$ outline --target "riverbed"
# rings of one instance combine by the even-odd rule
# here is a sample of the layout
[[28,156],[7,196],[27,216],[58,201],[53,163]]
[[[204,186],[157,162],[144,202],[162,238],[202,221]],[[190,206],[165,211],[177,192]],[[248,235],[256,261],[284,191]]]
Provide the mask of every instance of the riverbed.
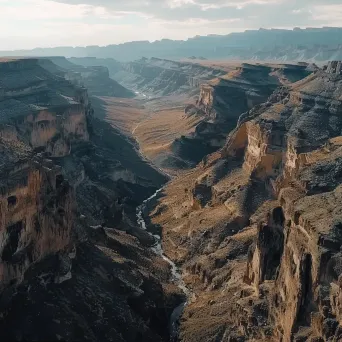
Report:
[[183,280],[181,272],[175,263],[166,256],[163,250],[162,245],[161,236],[154,234],[148,231],[146,223],[144,217],[144,211],[149,202],[155,198],[163,191],[164,187],[163,187],[158,190],[150,197],[143,202],[136,210],[137,221],[141,229],[146,230],[155,240],[155,244],[152,248],[153,252],[160,256],[164,260],[170,265],[171,274],[171,278],[172,282],[180,288],[186,296],[187,300],[179,305],[177,308],[175,308],[170,318],[169,327],[170,331],[170,335],[171,341],[176,341],[179,333],[179,321],[183,313],[185,307],[190,296],[191,292]]

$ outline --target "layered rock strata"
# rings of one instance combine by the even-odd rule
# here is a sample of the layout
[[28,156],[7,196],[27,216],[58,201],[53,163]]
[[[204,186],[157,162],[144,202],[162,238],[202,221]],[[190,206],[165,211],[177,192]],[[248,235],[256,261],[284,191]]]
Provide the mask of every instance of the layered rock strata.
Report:
[[147,59],[143,58],[140,60],[123,64],[123,71],[117,71],[113,77],[130,89],[134,89],[137,92],[152,96],[162,96],[174,94],[183,94],[191,91],[199,87],[205,81],[224,74],[224,72],[220,70],[191,63],[174,61],[156,58]]
[[34,149],[42,148],[54,156],[63,156],[68,154],[73,140],[88,140],[86,117],[89,109],[89,103],[86,89],[82,87],[76,87],[62,77],[51,74],[39,65],[38,60],[27,59],[0,63],[1,74],[0,83],[2,94],[0,101],[0,119],[2,135],[8,143],[16,143],[21,141]]
[[224,76],[216,78],[201,85],[199,97],[195,105],[190,105],[185,108],[185,114],[189,116],[200,116],[202,119],[191,136],[179,138],[172,144],[172,150],[185,159],[191,159],[193,145],[200,145],[203,152],[195,154],[198,163],[205,155],[218,149],[225,144],[227,134],[235,127],[240,115],[250,110],[254,107],[265,102],[272,93],[280,86],[300,80],[311,73],[307,69],[307,65],[287,65],[277,66],[242,64],[242,65]]
[[341,262],[341,209],[339,204],[341,192],[341,180],[340,173],[342,114],[341,90],[342,78],[336,71],[339,62],[331,62],[325,70],[318,70],[303,80],[277,90],[265,103],[255,107],[240,117],[237,127],[230,133],[226,145],[220,152],[209,156],[189,175],[174,181],[167,187],[155,210],[151,213],[152,223],[162,226],[164,247],[169,257],[183,265],[185,281],[193,287],[194,295],[183,315],[181,330],[181,341],[301,341],[338,341],[342,339],[340,322]]

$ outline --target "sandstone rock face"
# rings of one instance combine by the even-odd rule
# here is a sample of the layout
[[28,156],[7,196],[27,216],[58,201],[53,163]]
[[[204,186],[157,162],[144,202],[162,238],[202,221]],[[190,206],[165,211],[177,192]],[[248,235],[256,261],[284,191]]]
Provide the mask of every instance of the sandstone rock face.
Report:
[[64,178],[62,169],[42,155],[37,155],[33,152],[39,149],[51,157],[62,157],[70,154],[71,146],[75,141],[87,141],[89,137],[86,116],[90,108],[86,90],[72,85],[63,78],[53,75],[42,68],[37,59],[26,59],[0,63],[1,74],[0,79],[3,96],[0,100],[0,143],[1,155],[0,160],[1,184],[0,218],[1,236],[1,290],[10,285],[21,283],[28,269],[48,256],[57,253],[67,253],[72,246],[71,233],[75,218],[75,197],[74,190]]
[[[153,216],[152,222],[162,226],[164,233],[164,246],[169,256],[183,264],[184,278],[193,289],[195,295],[183,314],[181,337],[183,341],[209,341],[217,339],[224,341],[337,341],[342,339],[340,296],[341,292],[341,208],[340,204],[341,186],[341,156],[342,108],[342,77],[337,73],[339,63],[332,63],[325,71],[319,70],[306,78],[291,85],[285,85],[274,92],[267,102],[254,107],[240,117],[236,129],[231,132],[224,147],[220,152],[207,157],[193,172],[183,179],[176,180],[167,187],[160,203],[163,208],[162,215]],[[212,101],[209,94],[201,103]],[[188,191],[181,193],[186,183]]]
[[36,157],[31,161],[14,165],[12,170],[8,169],[2,170],[1,180],[2,178],[0,204],[1,247],[0,282],[2,290],[10,284],[17,284],[22,282],[26,271],[35,263],[52,254],[64,251],[66,254],[71,247],[71,233],[75,212],[75,200],[73,190],[64,179],[61,173],[61,169],[55,166],[51,160],[45,160],[40,157]]
[[265,102],[275,89],[282,85],[287,85],[302,79],[306,77],[310,72],[305,65],[275,65],[243,64],[238,67],[229,66],[230,72],[221,67],[217,66],[218,70],[223,72],[224,74],[202,83],[199,90],[199,96],[190,104],[185,107],[184,112],[187,119],[195,118],[197,122],[193,131],[188,135],[175,139],[171,146],[171,150],[173,154],[185,161],[190,165],[198,164],[205,156],[223,147],[226,142],[227,134],[233,129],[243,113],[246,115],[255,107]]

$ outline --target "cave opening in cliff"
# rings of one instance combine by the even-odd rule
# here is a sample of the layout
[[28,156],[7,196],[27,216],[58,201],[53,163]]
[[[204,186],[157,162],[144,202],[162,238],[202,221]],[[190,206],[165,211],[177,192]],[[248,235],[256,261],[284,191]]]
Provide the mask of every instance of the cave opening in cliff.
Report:
[[56,189],[59,189],[64,181],[64,179],[63,175],[57,175],[56,178]]
[[266,280],[273,280],[277,279],[280,265],[284,250],[284,233],[280,229],[276,229],[273,227],[267,226],[264,226],[259,235],[259,240],[263,242],[261,244],[264,254],[262,264],[262,270],[260,279],[262,282]]
[[283,214],[283,209],[280,207],[278,207],[273,210],[272,216],[275,224],[282,226],[284,225],[285,219],[284,212]]
[[9,196],[7,200],[8,204],[8,209],[10,209],[16,206],[17,202],[17,197],[15,196],[10,196],[10,198]]
[[39,128],[41,129],[45,129],[49,127],[50,121],[48,120],[43,120],[41,121],[40,121],[37,123]]
[[6,262],[10,262],[13,256],[17,250],[18,248],[20,235],[23,228],[23,221],[20,221],[16,223],[8,227],[7,226],[7,231],[8,237],[7,242],[4,247],[2,254],[2,260]]
[[302,264],[301,284],[302,286],[302,295],[300,301],[300,306],[298,314],[298,319],[301,324],[310,324],[310,315],[308,314],[310,311],[310,305],[312,301],[312,258],[311,254],[306,254],[303,259]]

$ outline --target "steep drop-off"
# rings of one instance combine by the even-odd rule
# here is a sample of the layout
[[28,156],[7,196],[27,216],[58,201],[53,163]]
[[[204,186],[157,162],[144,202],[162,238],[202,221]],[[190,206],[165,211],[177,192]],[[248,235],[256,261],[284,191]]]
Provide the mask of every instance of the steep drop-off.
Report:
[[181,321],[181,341],[338,341],[342,340],[341,316],[341,250],[341,174],[342,91],[341,64],[333,61],[328,66],[291,85],[286,85],[276,90],[265,103],[254,107],[239,118],[237,126],[230,134],[223,149],[209,156],[195,169],[187,175],[171,182],[165,189],[150,216],[151,223],[163,230],[163,246],[169,258],[182,265],[184,280],[195,292],[192,301],[187,305]]
[[[193,133],[175,140],[172,145],[171,150],[183,159],[198,163],[205,155],[218,149],[224,145],[227,135],[235,126],[241,114],[266,101],[273,91],[286,82],[287,84],[291,83],[295,80],[299,80],[310,74],[306,65],[285,65],[277,66],[254,64],[243,64],[222,77],[221,76],[201,85],[200,94],[195,104],[188,105],[185,109],[185,114],[190,117],[194,116],[202,118],[196,126]],[[293,77],[286,77],[289,75]]]
[[108,123],[97,118],[88,97],[87,90],[82,86],[83,80],[70,82],[71,72],[66,73],[50,61],[36,59],[0,60],[0,252],[0,335],[3,340],[126,341],[167,341],[169,337],[169,319],[173,310],[183,299],[181,291],[173,284],[169,265],[150,248],[155,242],[153,237],[141,230],[136,221],[136,206],[163,184],[168,179],[140,158],[134,144]]
[[231,63],[227,66],[212,64],[207,61],[201,63],[184,61],[178,62],[154,58],[148,59],[144,58],[139,61],[123,64],[124,72],[115,72],[114,77],[118,77],[127,87],[135,89],[137,94],[143,101],[145,109],[150,112],[134,129],[134,135],[138,141],[144,154],[149,158],[159,167],[172,175],[194,167],[207,155],[215,151],[224,145],[228,132],[234,128],[240,115],[257,105],[266,101],[275,89],[284,84],[291,84],[309,75],[312,71],[305,62],[300,65],[291,64],[273,65]]

